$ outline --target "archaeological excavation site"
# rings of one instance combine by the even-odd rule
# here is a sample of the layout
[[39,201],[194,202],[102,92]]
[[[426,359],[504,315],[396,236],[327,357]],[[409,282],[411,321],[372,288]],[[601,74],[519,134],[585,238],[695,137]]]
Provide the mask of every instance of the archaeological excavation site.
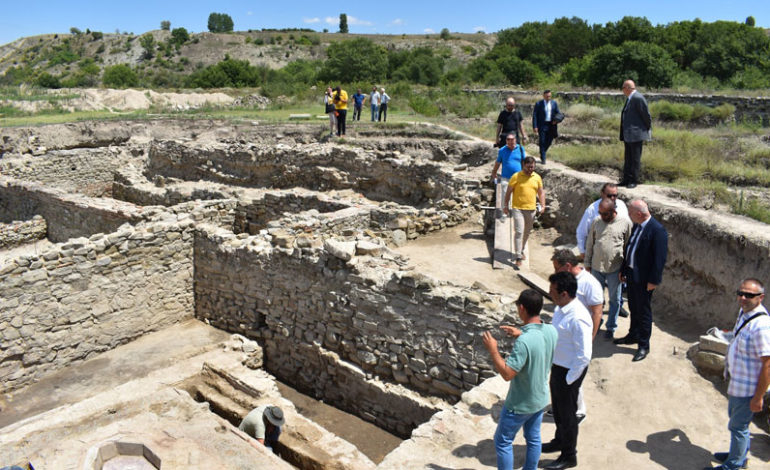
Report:
[[[474,257],[452,244],[442,245],[450,230],[487,249],[494,192],[488,180],[495,156],[492,144],[432,125],[361,126],[343,140],[329,140],[320,124],[161,119],[155,120],[86,122],[0,130],[0,466],[31,464],[37,469],[161,468],[166,469],[476,469],[496,466],[492,434],[508,385],[495,373],[481,339],[482,332],[519,322],[513,301],[524,286],[514,269],[505,270],[511,288],[499,288],[483,274],[460,282],[419,266],[404,250],[421,243],[456,272],[493,273],[490,253]],[[737,280],[751,276],[770,281],[768,226],[750,219],[687,206],[671,189],[639,186],[635,191],[621,189],[622,199],[644,198],[669,232],[669,255],[664,281],[654,299],[657,327],[677,342],[652,352],[676,365],[669,373],[655,374],[656,358],[634,368],[658,380],[641,387],[666,387],[664,376],[681,377],[671,388],[708,393],[706,424],[677,418],[677,411],[644,408],[626,397],[625,408],[603,422],[598,412],[580,430],[588,435],[622,435],[627,422],[648,414],[674,420],[618,441],[620,457],[604,439],[582,439],[579,449],[593,468],[668,468],[654,451],[656,433],[682,429],[697,443],[699,425],[716,429],[697,448],[724,444],[726,421],[718,386],[697,374],[684,349],[709,327],[732,328],[736,310],[733,293]],[[539,171],[546,185],[548,209],[536,232],[540,253],[524,269],[547,278],[552,248],[575,243],[574,227],[608,177],[578,172],[551,162]],[[274,453],[251,442],[237,427],[249,410],[265,403],[282,407],[287,421]],[[588,402],[599,409],[603,400],[621,402],[611,381],[610,346],[602,343],[589,376]],[[629,369],[630,355],[616,367]],[[512,344],[498,335],[503,350]]]

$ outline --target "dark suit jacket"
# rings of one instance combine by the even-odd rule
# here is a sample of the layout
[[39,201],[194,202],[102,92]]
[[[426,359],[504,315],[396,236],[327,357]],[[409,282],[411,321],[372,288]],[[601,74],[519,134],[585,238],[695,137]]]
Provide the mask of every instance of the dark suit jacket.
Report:
[[[533,110],[533,129],[536,128],[540,129],[545,122],[545,100],[541,100],[536,103]],[[551,116],[560,111],[559,110],[558,104],[555,100],[551,100]]]
[[651,217],[640,236],[634,255],[634,268],[632,271],[628,266],[628,260],[624,259],[621,270],[626,276],[629,279],[636,283],[644,284],[651,283],[657,285],[661,284],[662,280],[662,275],[667,256],[667,249],[668,235],[665,229],[655,218]]
[[626,142],[638,142],[651,140],[651,117],[646,100],[638,91],[631,95],[622,112],[621,117],[620,140]]

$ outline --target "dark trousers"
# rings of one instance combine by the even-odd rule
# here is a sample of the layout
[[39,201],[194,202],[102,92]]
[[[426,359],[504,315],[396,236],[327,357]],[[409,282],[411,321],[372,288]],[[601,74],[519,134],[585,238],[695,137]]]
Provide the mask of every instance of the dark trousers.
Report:
[[624,142],[625,149],[624,154],[623,182],[637,184],[639,183],[641,160],[643,141],[637,142]]
[[362,108],[361,106],[354,106],[353,116],[352,120],[358,120],[360,121],[361,112]]
[[346,131],[346,116],[348,110],[344,109],[337,110],[338,114],[337,119],[337,136],[345,135]]
[[388,104],[386,103],[381,103],[379,108],[379,112],[378,121],[386,121],[387,119],[387,110]]
[[651,336],[652,320],[651,300],[653,291],[648,291],[646,284],[639,283],[632,281],[632,277],[627,274],[627,292],[631,324],[629,332],[629,336],[639,341],[639,348],[643,348],[649,350],[649,341]]
[[556,432],[553,441],[561,448],[561,457],[574,457],[577,453],[576,449],[578,433],[578,423],[576,415],[579,390],[587,372],[587,366],[579,378],[571,384],[567,384],[566,377],[569,369],[553,364],[551,371],[550,382],[549,382],[553,415],[556,426]]
[[539,144],[541,163],[546,164],[546,153],[553,141],[553,135],[550,122],[544,122],[538,130]]

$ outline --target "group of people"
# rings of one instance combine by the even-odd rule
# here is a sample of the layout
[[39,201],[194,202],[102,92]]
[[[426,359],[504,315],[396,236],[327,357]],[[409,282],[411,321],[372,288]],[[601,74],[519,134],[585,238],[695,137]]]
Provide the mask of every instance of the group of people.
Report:
[[[491,357],[495,369],[510,385],[494,438],[499,470],[513,468],[512,441],[522,426],[527,446],[524,470],[535,470],[542,453],[559,453],[558,457],[545,466],[545,470],[560,470],[577,466],[577,446],[578,426],[586,414],[581,385],[587,373],[592,354],[592,344],[603,323],[604,289],[608,290],[609,310],[603,337],[617,345],[637,345],[632,362],[643,361],[649,354],[653,319],[651,303],[654,291],[661,283],[668,252],[668,235],[662,224],[653,217],[646,202],[640,199],[633,200],[627,205],[618,198],[618,184],[606,183],[601,188],[601,196],[586,208],[576,231],[580,256],[569,250],[557,250],[552,257],[554,272],[549,278],[549,295],[555,306],[551,325],[544,324],[540,317],[543,299],[541,294],[531,288],[522,292],[516,303],[523,327],[501,326],[502,332],[514,338],[513,350],[504,360],[490,331],[483,334],[483,342]],[[733,470],[746,466],[750,435],[748,427],[754,413],[762,411],[764,395],[770,386],[770,316],[761,302],[764,298],[764,285],[757,279],[750,278],[742,281],[736,293],[740,307],[728,351],[725,370],[730,379],[728,394],[729,428],[731,435],[729,452],[717,452],[712,457],[722,464],[708,469]],[[523,170],[510,176],[505,204],[509,201],[516,212],[518,178],[532,179],[535,161],[533,157],[525,157],[525,165],[530,164],[530,172]],[[625,283],[631,320],[628,333],[619,339],[614,336],[623,301],[622,292]],[[551,442],[541,443],[540,426],[545,409],[549,401],[556,429]],[[505,138],[509,152],[518,152],[513,133]],[[531,204],[536,204],[531,182],[527,194]],[[497,161],[494,170],[501,166],[506,163]],[[538,186],[542,192],[542,180],[538,180]]]
[[[647,102],[643,95],[637,91],[633,80],[625,80],[622,86],[622,91],[626,98],[621,114],[620,133],[620,140],[624,142],[624,159],[623,176],[618,185],[634,189],[640,182],[642,148],[644,141],[651,141],[651,127],[652,121]],[[532,119],[533,132],[538,136],[538,144],[541,163],[546,164],[546,155],[554,140],[558,135],[558,126],[566,116],[560,111],[557,101],[553,100],[551,90],[544,90],[542,99],[537,101],[533,108]],[[506,98],[505,108],[498,114],[495,143],[495,147],[503,148],[507,143],[507,137],[513,133],[517,142],[523,144],[529,139],[524,129],[522,113],[516,108],[514,97]]]
[[376,86],[372,87],[372,91],[368,96],[364,94],[360,88],[349,98],[346,91],[337,86],[333,89],[328,87],[324,96],[325,113],[329,116],[330,132],[330,136],[335,135],[335,129],[337,137],[343,137],[346,133],[346,121],[348,105],[352,103],[353,107],[353,113],[352,120],[360,120],[363,107],[367,99],[370,99],[371,115],[371,121],[387,121],[387,114],[388,104],[391,98],[385,91],[385,87],[378,90]]

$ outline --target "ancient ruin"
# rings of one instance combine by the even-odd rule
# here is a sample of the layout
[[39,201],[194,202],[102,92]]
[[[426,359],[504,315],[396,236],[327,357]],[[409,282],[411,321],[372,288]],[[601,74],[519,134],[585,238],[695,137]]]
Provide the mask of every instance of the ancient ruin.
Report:
[[[514,292],[496,292],[479,284],[457,285],[417,271],[396,248],[453,226],[482,220],[495,195],[487,183],[493,153],[490,144],[431,125],[363,126],[344,140],[328,141],[322,125],[164,119],[160,120],[89,122],[3,130],[0,139],[0,446],[4,465],[30,461],[38,468],[106,468],[124,458],[148,468],[299,468],[303,469],[482,468],[495,464],[491,435],[506,385],[494,372],[478,336],[504,322],[515,323]],[[657,311],[672,324],[689,324],[691,342],[709,326],[730,327],[734,318],[732,298],[724,296],[742,276],[770,276],[767,226],[747,219],[690,208],[662,188],[639,189],[670,233],[670,254],[665,281],[655,299]],[[549,213],[542,224],[559,232],[558,244],[574,243],[574,227],[605,178],[551,165],[539,170],[548,180]],[[277,455],[250,446],[236,425],[251,408],[268,402],[283,406],[288,422]],[[361,419],[352,432],[313,421],[313,407],[301,404],[297,391]]]

